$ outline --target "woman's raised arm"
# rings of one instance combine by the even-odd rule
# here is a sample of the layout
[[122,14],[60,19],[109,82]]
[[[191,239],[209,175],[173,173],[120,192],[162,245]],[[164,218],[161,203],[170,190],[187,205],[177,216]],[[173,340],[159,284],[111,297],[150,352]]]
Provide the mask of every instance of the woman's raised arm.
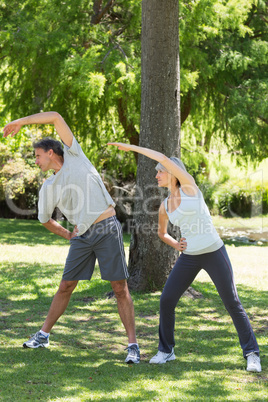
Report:
[[194,195],[197,191],[197,187],[194,179],[189,173],[180,167],[174,162],[169,158],[162,153],[151,149],[129,144],[113,142],[109,142],[108,145],[112,145],[117,147],[120,150],[127,151],[125,152],[131,151],[139,153],[162,164],[168,172],[175,176],[180,182],[181,186],[183,190],[190,195]]

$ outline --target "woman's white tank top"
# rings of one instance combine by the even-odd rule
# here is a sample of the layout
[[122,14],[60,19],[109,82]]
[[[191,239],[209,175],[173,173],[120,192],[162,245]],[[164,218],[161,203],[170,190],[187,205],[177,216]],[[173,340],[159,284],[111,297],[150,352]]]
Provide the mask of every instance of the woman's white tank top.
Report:
[[216,230],[212,222],[212,219],[200,189],[195,196],[189,196],[184,193],[180,187],[181,202],[178,208],[171,212],[168,211],[168,196],[164,201],[165,209],[171,223],[176,226],[179,226],[182,237],[186,238],[187,248],[184,252],[184,254],[196,255],[214,251],[222,247],[223,243]]

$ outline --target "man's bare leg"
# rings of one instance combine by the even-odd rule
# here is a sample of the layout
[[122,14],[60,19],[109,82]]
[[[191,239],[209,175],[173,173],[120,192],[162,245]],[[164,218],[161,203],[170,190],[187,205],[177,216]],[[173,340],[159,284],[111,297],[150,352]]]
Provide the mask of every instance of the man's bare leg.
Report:
[[53,326],[61,315],[63,314],[67,307],[72,293],[76,286],[79,281],[68,281],[62,280],[60,284],[59,288],[53,299],[46,319],[41,330],[37,332],[34,336],[27,341],[23,343],[23,348],[30,348],[49,347],[49,333]]
[[77,285],[78,281],[70,281],[62,280],[60,284],[59,288],[53,299],[47,316],[42,328],[43,331],[49,333],[52,328],[61,315],[63,314],[67,307],[72,293]]
[[128,343],[137,343],[136,339],[135,320],[134,311],[134,307],[132,299],[128,289],[127,280],[121,280],[119,281],[111,281],[111,285],[117,300],[118,311],[122,322],[126,330],[128,338]]

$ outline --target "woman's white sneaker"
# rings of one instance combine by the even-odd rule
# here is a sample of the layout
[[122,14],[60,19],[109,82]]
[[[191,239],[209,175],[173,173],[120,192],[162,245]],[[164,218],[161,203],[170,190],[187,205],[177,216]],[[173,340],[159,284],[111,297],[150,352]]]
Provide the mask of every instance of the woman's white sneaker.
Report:
[[150,363],[157,364],[161,364],[165,363],[169,361],[175,360],[176,357],[175,356],[173,348],[172,349],[171,353],[166,353],[159,351],[158,352],[149,362]]
[[260,358],[256,353],[252,352],[247,355],[247,371],[254,372],[260,372],[262,371],[261,367]]

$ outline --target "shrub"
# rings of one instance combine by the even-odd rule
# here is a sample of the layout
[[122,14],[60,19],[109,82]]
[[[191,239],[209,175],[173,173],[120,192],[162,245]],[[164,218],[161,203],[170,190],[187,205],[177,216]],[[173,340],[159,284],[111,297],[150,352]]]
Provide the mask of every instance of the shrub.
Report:
[[226,217],[238,216],[243,217],[250,217],[267,213],[268,211],[268,188],[257,186],[249,189],[241,188],[235,189],[232,191],[228,191],[224,190],[219,194],[218,201],[218,205],[219,213]]
[[12,159],[10,156],[10,150],[7,144],[0,143],[0,195],[1,217],[15,217],[19,215],[24,217],[27,216],[32,219],[36,214],[36,208],[41,178],[39,168],[32,166],[34,161],[29,158],[23,158],[19,152],[13,154]]
[[219,214],[218,201],[218,194],[222,186],[229,180],[229,176],[226,168],[222,166],[217,168],[218,178],[216,183],[213,183],[209,178],[208,172],[209,168],[203,169],[201,167],[197,173],[193,173],[196,183],[202,192],[205,201],[212,215],[213,214]]
[[268,187],[262,189],[262,213],[264,214],[268,214]]

